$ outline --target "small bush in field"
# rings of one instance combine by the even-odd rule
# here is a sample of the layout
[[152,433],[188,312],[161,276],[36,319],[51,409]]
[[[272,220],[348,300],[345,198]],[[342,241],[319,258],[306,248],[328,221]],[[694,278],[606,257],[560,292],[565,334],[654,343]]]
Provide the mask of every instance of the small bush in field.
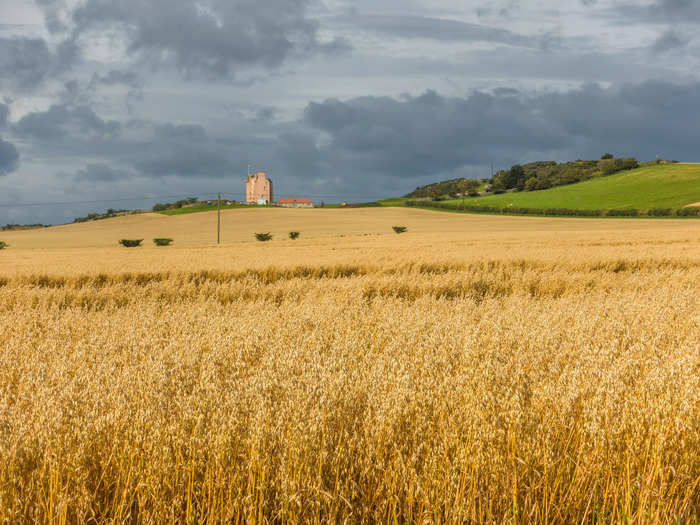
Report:
[[255,233],[255,238],[259,241],[264,242],[272,240],[272,235],[269,233]]
[[144,239],[137,240],[135,239],[123,239],[118,242],[123,246],[128,248],[135,247],[139,247]]
[[173,243],[173,239],[169,238],[154,238],[153,241],[156,246],[168,246],[172,244]]
[[393,226],[392,228],[396,234],[400,234],[405,232],[407,231],[407,227],[403,226]]
[[291,240],[295,240],[300,236],[300,232],[296,231],[293,231],[289,232],[289,237]]
[[9,245],[3,241],[0,241],[0,250],[7,248]]

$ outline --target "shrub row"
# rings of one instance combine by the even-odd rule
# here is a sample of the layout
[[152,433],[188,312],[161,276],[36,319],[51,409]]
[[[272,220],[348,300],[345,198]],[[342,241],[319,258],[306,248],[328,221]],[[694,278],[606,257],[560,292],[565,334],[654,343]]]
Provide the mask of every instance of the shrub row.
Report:
[[[123,246],[129,248],[141,246],[143,239],[122,239],[118,242]],[[173,243],[173,239],[169,238],[154,238],[153,241],[156,246],[169,246]]]
[[376,207],[380,207],[384,206],[379,202],[373,201],[372,202],[354,203],[349,203],[344,207],[351,208],[357,208]]
[[406,201],[404,205],[412,207],[425,207],[459,211],[467,211],[487,213],[528,215],[589,217],[626,217],[649,216],[653,217],[666,216],[679,216],[683,217],[700,216],[700,207],[684,208],[676,210],[664,208],[655,208],[647,210],[640,210],[632,208],[626,209],[619,209],[601,210],[556,208],[546,209],[522,207],[511,207],[477,206],[466,204],[459,204],[438,202]]

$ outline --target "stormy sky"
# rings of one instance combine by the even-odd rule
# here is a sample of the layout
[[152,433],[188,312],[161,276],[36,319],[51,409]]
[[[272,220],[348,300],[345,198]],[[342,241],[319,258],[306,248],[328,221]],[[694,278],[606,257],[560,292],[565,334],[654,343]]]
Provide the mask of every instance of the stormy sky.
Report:
[[76,216],[109,208],[150,208],[154,203],[192,196],[242,199],[247,166],[268,171],[275,183],[276,197],[294,196],[329,202],[367,200],[404,194],[417,186],[445,178],[488,176],[491,164],[498,168],[529,161],[598,158],[605,152],[647,160],[658,157],[694,162],[700,155],[700,2],[683,0],[219,0],[0,0],[0,223],[68,223]]

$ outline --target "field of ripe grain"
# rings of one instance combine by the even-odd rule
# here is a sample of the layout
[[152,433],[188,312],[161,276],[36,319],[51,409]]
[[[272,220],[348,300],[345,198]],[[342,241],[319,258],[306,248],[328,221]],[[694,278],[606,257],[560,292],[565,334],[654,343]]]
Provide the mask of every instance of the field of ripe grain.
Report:
[[[63,241],[48,246],[51,230],[15,232],[0,258],[0,523],[47,522],[219,523],[312,522],[695,522],[700,516],[700,224],[695,221],[592,220],[462,216],[423,211],[378,209],[336,216],[305,209],[279,216],[279,210],[232,210],[226,245],[213,246],[196,223],[179,222],[181,239],[171,248],[126,249],[99,244],[122,226],[121,220],[65,227]],[[271,243],[254,242],[252,231],[275,232]],[[303,232],[298,242],[283,239],[286,228]],[[133,231],[146,231],[153,218],[144,215]],[[395,236],[391,224],[406,224],[410,232]],[[256,225],[245,214],[259,213]]]

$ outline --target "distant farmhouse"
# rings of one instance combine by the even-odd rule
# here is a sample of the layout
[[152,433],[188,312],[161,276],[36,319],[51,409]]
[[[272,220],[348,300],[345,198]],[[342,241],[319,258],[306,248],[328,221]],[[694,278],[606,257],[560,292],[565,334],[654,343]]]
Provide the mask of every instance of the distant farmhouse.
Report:
[[266,172],[260,171],[253,174],[249,173],[246,180],[246,202],[249,204],[257,204],[264,205],[273,203],[273,184],[272,180],[268,178]]
[[291,198],[280,199],[276,204],[277,206],[284,207],[299,208],[314,207],[314,203],[310,199],[304,198],[298,198]]

